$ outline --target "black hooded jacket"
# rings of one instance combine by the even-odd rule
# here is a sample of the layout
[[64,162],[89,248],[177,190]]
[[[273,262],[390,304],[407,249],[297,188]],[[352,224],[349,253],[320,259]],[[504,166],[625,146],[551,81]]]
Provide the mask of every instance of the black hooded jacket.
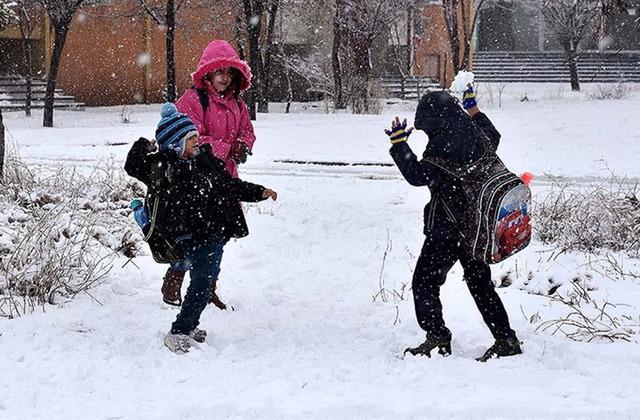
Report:
[[215,239],[222,241],[248,235],[248,229],[241,206],[239,201],[256,202],[264,200],[262,196],[265,187],[234,178],[226,171],[224,162],[212,156],[210,145],[201,145],[201,152],[195,158],[187,160],[180,159],[172,152],[162,151],[155,153],[150,152],[150,142],[146,139],[142,138],[134,143],[127,156],[125,169],[128,174],[144,183],[148,187],[147,205],[153,204],[158,196],[158,208],[155,228],[160,236],[173,239],[188,236],[198,240]]
[[[434,219],[439,213],[451,219],[459,220],[466,203],[462,194],[459,180],[426,160],[430,158],[442,159],[461,165],[467,165],[479,159],[485,151],[485,142],[487,138],[495,151],[499,143],[500,135],[486,115],[479,112],[472,118],[465,112],[451,95],[443,91],[437,91],[424,94],[417,107],[414,124],[416,129],[422,130],[428,135],[429,140],[421,160],[419,161],[406,142],[397,143],[391,147],[390,154],[404,177],[412,186],[428,186],[431,192],[431,201],[425,208],[425,231],[430,229]],[[440,204],[444,208],[438,208]]]

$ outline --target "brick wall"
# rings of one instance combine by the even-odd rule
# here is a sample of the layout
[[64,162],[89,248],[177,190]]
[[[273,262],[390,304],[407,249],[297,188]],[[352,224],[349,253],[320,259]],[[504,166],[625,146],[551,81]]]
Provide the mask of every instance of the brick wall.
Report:
[[[165,30],[143,16],[125,17],[137,2],[133,0],[112,1],[108,6],[86,8],[75,17],[64,49],[58,80],[59,86],[67,93],[90,106],[163,102],[162,94],[166,79]],[[232,1],[217,1],[214,7],[208,6],[201,0],[195,0],[181,8],[176,22],[189,22],[188,25],[177,25],[175,46],[176,56],[176,75],[179,95],[191,85],[190,73],[194,71],[203,49],[211,40],[219,38],[225,39],[236,45],[233,38],[236,12]]]

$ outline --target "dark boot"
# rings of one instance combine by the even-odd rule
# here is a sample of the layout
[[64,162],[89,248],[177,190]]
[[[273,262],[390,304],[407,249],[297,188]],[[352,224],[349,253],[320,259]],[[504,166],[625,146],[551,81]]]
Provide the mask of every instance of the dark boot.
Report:
[[403,354],[410,353],[415,356],[418,355],[423,355],[429,357],[432,350],[438,347],[438,354],[443,356],[447,356],[451,355],[451,337],[441,337],[431,336],[427,335],[426,341],[418,346],[414,348],[407,348]]
[[163,301],[167,304],[174,306],[181,306],[182,302],[181,289],[186,272],[182,271],[175,271],[169,268],[163,279],[163,283],[161,290],[163,297]]
[[486,350],[483,356],[476,359],[481,362],[485,362],[491,359],[497,358],[517,355],[522,353],[519,340],[516,338],[508,338],[506,339],[496,339],[495,343],[490,348]]
[[211,285],[210,292],[210,298],[209,303],[211,303],[221,310],[225,310],[227,309],[227,305],[221,301],[216,292],[217,286],[217,280],[214,280]]

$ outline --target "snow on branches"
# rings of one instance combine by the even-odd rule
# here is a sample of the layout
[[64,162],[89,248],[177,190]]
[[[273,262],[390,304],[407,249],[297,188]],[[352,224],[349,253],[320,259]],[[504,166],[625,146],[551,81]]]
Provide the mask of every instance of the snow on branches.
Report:
[[0,31],[5,29],[13,22],[18,18],[12,9],[14,5],[13,1],[0,0]]

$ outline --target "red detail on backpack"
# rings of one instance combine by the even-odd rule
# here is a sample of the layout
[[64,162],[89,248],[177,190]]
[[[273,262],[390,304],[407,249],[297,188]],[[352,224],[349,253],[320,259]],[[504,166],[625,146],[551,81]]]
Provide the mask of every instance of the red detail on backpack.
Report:
[[530,192],[526,185],[515,187],[505,195],[500,206],[492,240],[492,252],[491,263],[499,262],[511,255],[525,248],[530,242],[532,233],[531,218],[529,213],[530,203]]

